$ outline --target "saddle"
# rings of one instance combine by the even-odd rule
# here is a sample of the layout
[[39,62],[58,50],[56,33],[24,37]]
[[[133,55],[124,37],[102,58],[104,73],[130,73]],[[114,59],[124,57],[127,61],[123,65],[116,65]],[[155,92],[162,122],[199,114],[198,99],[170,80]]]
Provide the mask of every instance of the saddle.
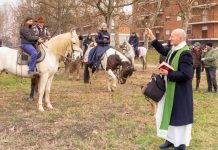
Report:
[[[31,57],[30,58],[29,54],[25,53],[21,48],[17,48],[18,52],[17,57],[17,64],[20,65],[28,65],[29,62]],[[36,63],[39,63],[43,61],[44,59],[46,54],[44,49],[40,49],[42,50],[37,50],[38,54],[38,57]]]

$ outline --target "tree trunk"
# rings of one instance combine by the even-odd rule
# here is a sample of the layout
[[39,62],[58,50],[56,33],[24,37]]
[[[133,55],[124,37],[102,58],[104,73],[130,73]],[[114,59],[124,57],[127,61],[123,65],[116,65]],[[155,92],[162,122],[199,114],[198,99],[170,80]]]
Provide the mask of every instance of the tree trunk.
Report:
[[187,34],[189,20],[186,16],[185,18],[182,22],[182,29],[184,29]]
[[58,12],[58,18],[57,16],[58,20],[58,34],[61,34],[61,0],[58,0],[58,10],[57,14]]
[[115,17],[114,20],[114,32],[115,36],[114,34],[115,48],[118,49],[119,49],[120,44],[119,37],[119,17]]

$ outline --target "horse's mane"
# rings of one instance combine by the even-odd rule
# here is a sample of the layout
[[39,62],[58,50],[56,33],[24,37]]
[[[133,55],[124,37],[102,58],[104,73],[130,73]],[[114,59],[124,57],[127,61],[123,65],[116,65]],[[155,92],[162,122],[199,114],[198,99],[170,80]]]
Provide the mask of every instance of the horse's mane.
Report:
[[[48,47],[48,49],[53,51],[58,54],[63,54],[67,51],[65,50],[70,50],[71,48],[71,33],[69,32],[67,33],[61,34],[56,36],[52,38],[44,44]],[[76,41],[76,44],[80,45],[79,44],[79,40],[78,43]]]
[[133,47],[128,43],[130,42],[125,41],[126,44],[129,50],[130,48],[130,51]]

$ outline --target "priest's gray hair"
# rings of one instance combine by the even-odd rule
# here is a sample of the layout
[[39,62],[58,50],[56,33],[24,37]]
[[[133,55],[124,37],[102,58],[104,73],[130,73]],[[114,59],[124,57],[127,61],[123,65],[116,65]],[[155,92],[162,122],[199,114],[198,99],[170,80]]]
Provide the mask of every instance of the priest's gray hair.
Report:
[[182,40],[186,40],[187,36],[186,32],[184,32],[186,31],[180,28],[174,30],[172,31],[178,35],[176,36],[179,36]]

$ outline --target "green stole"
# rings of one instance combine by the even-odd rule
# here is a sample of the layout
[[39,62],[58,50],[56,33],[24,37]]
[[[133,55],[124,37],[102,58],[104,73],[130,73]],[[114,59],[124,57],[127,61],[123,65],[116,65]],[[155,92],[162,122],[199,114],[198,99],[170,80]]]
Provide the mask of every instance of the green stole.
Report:
[[[160,127],[160,129],[164,130],[168,130],[169,125],[172,111],[174,97],[175,91],[176,82],[170,81],[168,79],[167,84],[166,93],[165,102],[164,106],[162,119]],[[171,63],[171,65],[174,69],[174,71],[178,71],[178,67],[179,61],[180,56],[183,51],[189,50],[189,48],[186,44],[182,49],[178,50],[178,51],[174,57]],[[171,54],[172,50],[169,51],[171,52],[169,52],[167,58]]]

